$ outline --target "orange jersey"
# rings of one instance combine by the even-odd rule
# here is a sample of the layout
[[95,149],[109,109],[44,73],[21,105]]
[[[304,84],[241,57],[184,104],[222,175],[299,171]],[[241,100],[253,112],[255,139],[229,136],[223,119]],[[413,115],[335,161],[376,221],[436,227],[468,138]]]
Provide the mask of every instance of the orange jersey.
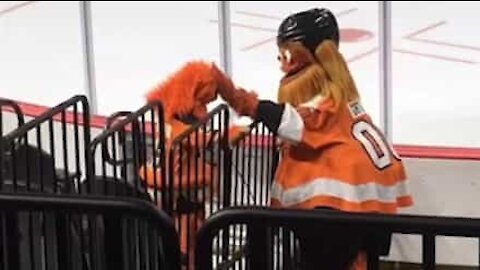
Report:
[[364,212],[396,213],[399,207],[404,207],[412,205],[412,199],[407,190],[406,175],[402,162],[391,146],[384,138],[381,132],[374,124],[359,102],[354,102],[342,105],[335,109],[331,100],[317,96],[309,102],[296,108],[286,104],[278,131],[278,136],[286,142],[282,146],[280,162],[272,189],[272,204],[275,206],[301,208],[330,207],[343,211]]

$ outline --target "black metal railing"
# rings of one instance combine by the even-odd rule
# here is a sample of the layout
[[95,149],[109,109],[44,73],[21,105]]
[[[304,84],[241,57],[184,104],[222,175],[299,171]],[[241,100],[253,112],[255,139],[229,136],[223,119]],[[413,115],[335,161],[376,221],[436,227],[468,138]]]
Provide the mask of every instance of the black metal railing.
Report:
[[269,205],[270,199],[269,189],[277,167],[278,159],[278,148],[276,135],[260,122],[253,122],[249,127],[248,132],[244,133],[236,138],[232,138],[231,143],[231,152],[232,181],[231,206],[244,206],[249,205],[262,206]]
[[[133,112],[120,112],[113,115],[108,119],[107,129],[95,138],[90,145],[90,160],[92,161],[90,177],[95,194],[121,196],[132,196],[141,197],[152,201],[157,205],[163,208],[165,199],[169,196],[160,187],[166,185],[165,144],[165,137],[163,115],[163,110],[160,103],[150,103]],[[147,181],[150,175],[153,179],[151,182]]]
[[13,101],[8,99],[0,98],[0,136],[3,136],[4,132],[4,126],[5,122],[4,115],[4,111],[12,112],[15,116],[17,123],[16,128],[17,126],[17,128],[21,126],[25,123],[23,111],[17,103]]
[[75,96],[46,111],[39,116],[5,135],[0,142],[0,162],[2,169],[0,176],[0,192],[21,192],[19,191],[58,193],[76,193],[82,177],[89,171],[88,164],[88,151],[87,147],[90,141],[90,118],[88,102],[86,96]]
[[[184,261],[187,269],[193,269],[195,236],[205,219],[214,212],[230,205],[231,175],[229,139],[229,111],[227,106],[221,105],[211,111],[206,118],[192,124],[183,132],[167,143],[167,153],[168,179],[167,188],[170,195],[168,205],[173,206],[166,211],[175,219],[178,232],[181,239],[180,243]],[[224,240],[228,239],[226,234]]]
[[[84,270],[125,269],[149,269],[153,270],[166,269],[180,269],[180,263],[178,237],[171,219],[151,204],[135,199],[110,199],[88,196],[75,196],[35,194],[0,194],[0,212],[2,216],[0,224],[0,238],[1,252],[0,269],[19,269],[23,270],[32,269],[80,269]],[[104,224],[110,219],[118,219],[117,230],[113,231],[106,230]],[[127,222],[133,223],[137,230],[127,231],[121,225]],[[18,226],[20,220],[27,218],[33,220],[27,227]],[[144,229],[140,234],[139,227]]]
[[[406,215],[360,214],[317,210],[295,210],[275,209],[259,207],[253,208],[238,207],[224,210],[215,214],[206,222],[198,233],[196,249],[197,269],[202,270],[214,269],[215,263],[212,258],[214,251],[214,240],[218,235],[220,231],[240,224],[246,226],[249,234],[254,235],[250,238],[254,243],[247,243],[248,249],[243,258],[248,269],[292,269],[281,260],[279,250],[273,249],[267,240],[273,229],[283,229],[295,234],[310,235],[317,235],[321,232],[333,233],[338,236],[343,234],[354,235],[360,235],[364,238],[362,246],[367,255],[368,269],[379,269],[379,257],[385,250],[382,237],[396,233],[421,235],[423,240],[423,269],[428,270],[435,269],[435,236],[451,236],[475,238],[480,237],[480,219],[445,217],[437,217]],[[296,263],[295,268],[302,260],[300,255],[287,250],[288,256],[297,256],[288,261]],[[297,237],[295,245],[302,246],[302,242]],[[238,269],[232,266],[221,269]]]
[[[277,166],[279,155],[276,134],[272,133],[262,122],[253,122],[249,127],[248,132],[244,133],[237,137],[231,139],[231,168],[232,172],[231,181],[231,206],[266,206],[270,204],[270,188]],[[219,256],[217,264],[221,269],[230,266],[234,265],[240,269],[245,268],[245,262],[240,259],[244,257],[246,251],[247,235],[247,228],[242,225],[231,226],[229,232],[229,249],[231,253],[229,256]]]
[[[206,218],[221,209],[236,205],[267,205],[269,201],[269,187],[277,164],[276,140],[274,135],[258,121],[250,125],[250,131],[234,138],[230,132],[228,107],[224,105],[219,106],[209,113],[206,118],[186,126],[185,130],[166,139],[162,106],[158,103],[150,103],[133,112],[118,112],[107,119],[107,129],[90,142],[90,121],[87,99],[83,96],[75,96],[44,113],[6,136],[0,147],[7,173],[2,175],[2,186],[4,191],[108,195],[119,197],[139,197],[154,204],[174,218],[180,239],[184,262],[188,270],[193,268],[195,236]],[[219,263],[225,262],[229,246],[243,246],[245,230],[238,226],[238,230],[226,231],[216,240],[216,258]],[[109,219],[105,226],[112,231],[119,219]],[[123,226],[131,231],[134,225]]]

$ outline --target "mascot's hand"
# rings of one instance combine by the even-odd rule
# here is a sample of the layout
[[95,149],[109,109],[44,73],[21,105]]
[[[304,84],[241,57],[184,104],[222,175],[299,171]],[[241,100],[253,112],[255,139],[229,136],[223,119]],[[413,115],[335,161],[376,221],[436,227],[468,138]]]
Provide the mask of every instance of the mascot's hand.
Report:
[[249,116],[255,119],[256,110],[259,102],[256,94],[252,92],[248,92],[240,88],[236,88],[230,78],[220,70],[212,63],[212,70],[217,82],[218,88],[217,90],[219,94],[239,115],[244,116]]

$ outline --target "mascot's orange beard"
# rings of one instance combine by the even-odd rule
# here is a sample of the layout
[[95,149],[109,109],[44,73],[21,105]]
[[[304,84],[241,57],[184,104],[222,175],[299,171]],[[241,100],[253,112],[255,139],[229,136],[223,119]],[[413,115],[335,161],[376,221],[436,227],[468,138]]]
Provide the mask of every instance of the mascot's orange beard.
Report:
[[316,96],[322,93],[322,89],[324,88],[325,78],[325,72],[318,63],[314,63],[304,67],[293,75],[289,75],[281,79],[277,98],[279,103],[288,103],[294,107],[296,107],[307,102]]

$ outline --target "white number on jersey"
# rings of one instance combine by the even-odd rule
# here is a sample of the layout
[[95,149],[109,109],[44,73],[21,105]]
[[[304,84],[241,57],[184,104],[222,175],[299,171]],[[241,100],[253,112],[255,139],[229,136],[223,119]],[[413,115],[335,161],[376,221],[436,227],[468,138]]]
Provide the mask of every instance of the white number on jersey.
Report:
[[390,145],[386,143],[386,141],[381,133],[374,127],[370,123],[363,121],[355,122],[352,128],[352,132],[355,139],[359,141],[376,167],[381,170],[391,165],[392,161],[392,156],[397,159],[400,159]]

